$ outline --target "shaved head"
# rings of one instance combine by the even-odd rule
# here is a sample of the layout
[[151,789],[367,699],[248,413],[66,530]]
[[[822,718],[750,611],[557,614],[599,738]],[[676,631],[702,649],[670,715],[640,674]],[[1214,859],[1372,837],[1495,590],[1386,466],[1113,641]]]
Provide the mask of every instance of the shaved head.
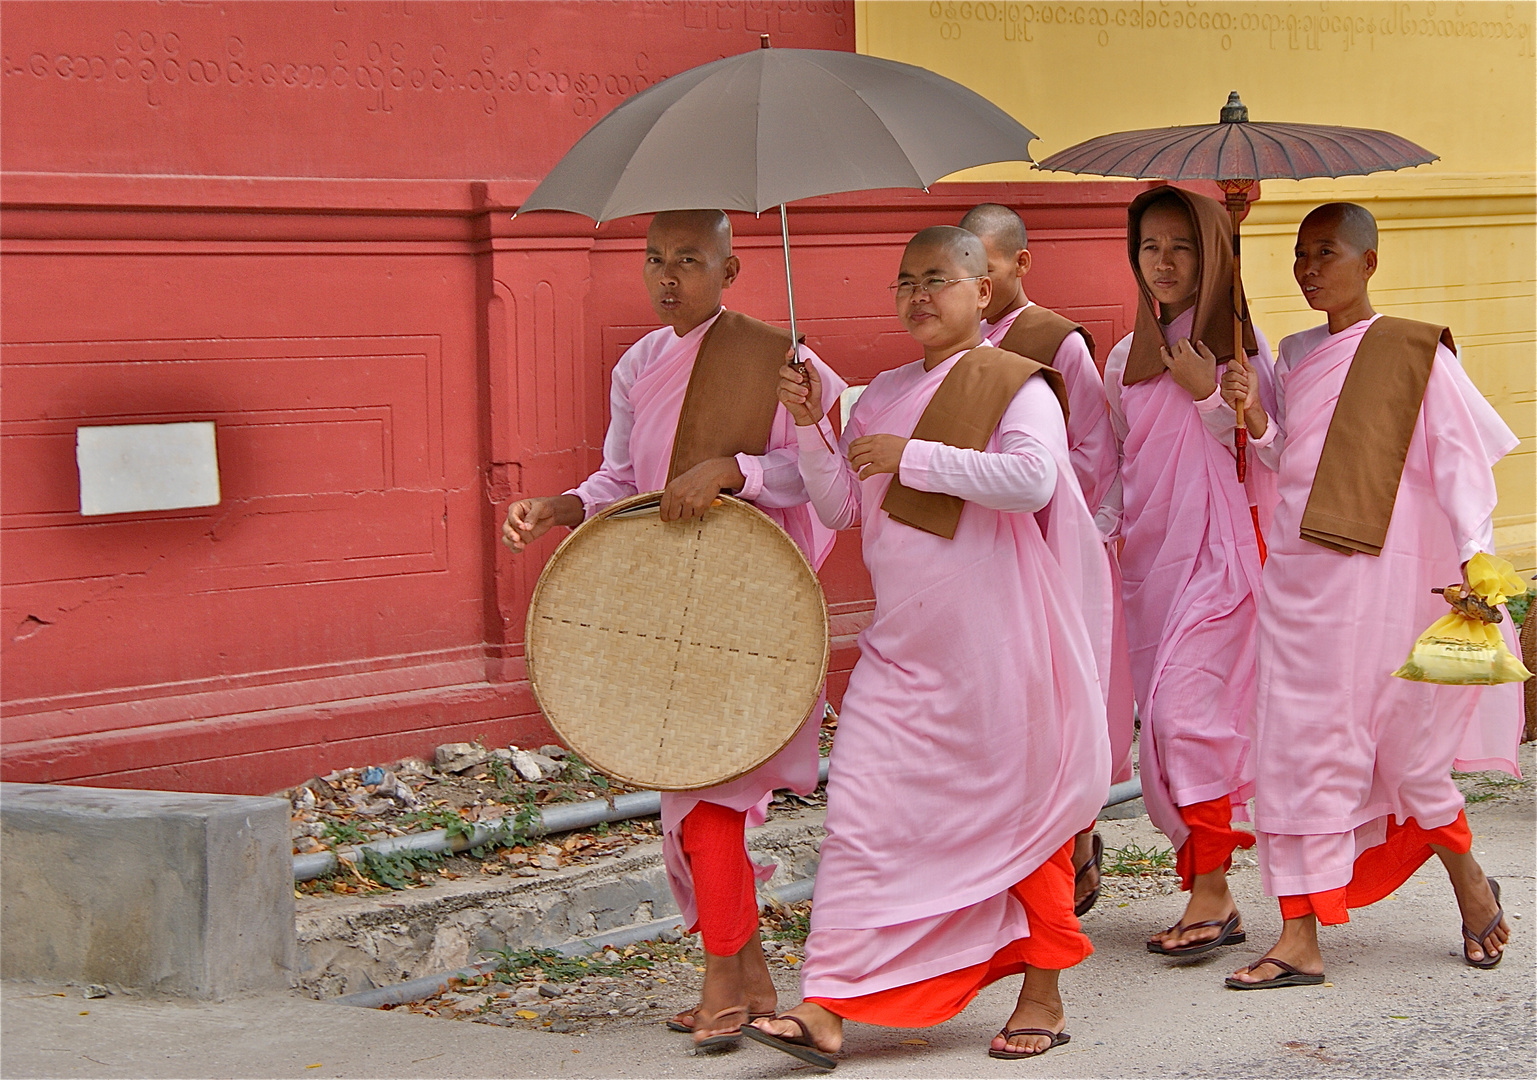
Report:
[[1359,254],[1378,249],[1378,229],[1374,216],[1364,207],[1358,204],[1346,202],[1336,202],[1321,205],[1310,212],[1304,219],[1299,230],[1313,226],[1334,228],[1337,239],[1351,246]]
[[1012,255],[1028,247],[1027,233],[1023,221],[1015,211],[1003,205],[994,203],[984,203],[975,207],[966,214],[959,224],[960,228],[967,230],[986,241],[1004,255]]
[[907,244],[904,255],[904,264],[907,255],[922,250],[932,250],[942,254],[954,263],[955,267],[965,275],[987,275],[986,255],[981,242],[977,235],[963,228],[942,225],[928,227],[916,233]]
[[732,255],[732,231],[728,215],[719,209],[693,210],[665,211],[654,215],[648,229],[648,239],[663,231],[674,235],[687,234],[695,238],[698,243],[713,245],[722,260]]

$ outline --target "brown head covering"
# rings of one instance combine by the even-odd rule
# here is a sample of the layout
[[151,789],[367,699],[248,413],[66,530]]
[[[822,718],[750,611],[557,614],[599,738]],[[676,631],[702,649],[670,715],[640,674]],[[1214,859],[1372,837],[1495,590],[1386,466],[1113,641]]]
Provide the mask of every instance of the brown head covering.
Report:
[[[1140,298],[1135,327],[1122,385],[1132,385],[1165,372],[1159,353],[1166,343],[1158,320],[1156,301],[1141,274],[1138,257],[1141,215],[1153,203],[1174,198],[1184,205],[1196,228],[1199,278],[1191,341],[1204,343],[1220,363],[1233,359],[1232,250],[1232,225],[1226,208],[1214,199],[1165,184],[1138,195],[1129,205],[1127,237],[1130,264],[1138,283]],[[1251,355],[1258,351],[1245,296],[1244,301],[1244,349]]]

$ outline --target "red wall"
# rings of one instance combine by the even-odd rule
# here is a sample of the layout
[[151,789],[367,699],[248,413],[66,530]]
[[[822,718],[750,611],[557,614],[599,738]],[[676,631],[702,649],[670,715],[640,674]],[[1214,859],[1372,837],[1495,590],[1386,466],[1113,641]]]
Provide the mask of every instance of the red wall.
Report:
[[[514,494],[558,492],[597,464],[606,417],[606,376],[625,347],[655,324],[638,277],[644,220],[593,225],[564,213],[511,218],[511,210],[592,121],[645,81],[754,46],[761,30],[783,46],[852,48],[848,3],[363,4],[6,4],[0,25],[6,109],[0,115],[0,469],[0,700],[4,779],[241,792],[272,791],[329,768],[383,761],[459,738],[532,744],[551,737],[529,695],[520,656],[526,598],[555,537],[516,560],[494,541],[500,517]],[[810,200],[791,209],[800,314],[814,348],[855,382],[912,356],[884,291],[907,235],[989,198],[1019,206],[1032,230],[1031,296],[1089,323],[1104,349],[1130,326],[1133,300],[1122,241],[1126,184],[951,186]],[[212,508],[82,519],[72,443],[81,424],[215,420],[224,502]],[[736,217],[743,272],[727,303],[768,319],[786,315],[776,220]],[[839,642],[832,684],[841,692],[870,595],[851,533],[823,570]]]

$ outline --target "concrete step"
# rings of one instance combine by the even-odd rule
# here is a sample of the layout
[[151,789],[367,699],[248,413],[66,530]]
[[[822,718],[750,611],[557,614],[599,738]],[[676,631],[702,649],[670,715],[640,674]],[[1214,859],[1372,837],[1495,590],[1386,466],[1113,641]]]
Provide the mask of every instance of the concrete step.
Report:
[[[496,950],[554,946],[676,914],[658,838],[592,864],[545,872],[539,877],[480,877],[446,881],[426,888],[365,897],[307,896],[297,900],[298,987],[315,998],[331,998],[461,968]],[[825,814],[823,807],[787,810],[775,806],[772,820],[748,833],[748,848],[756,861],[778,864],[768,889],[815,874]]]

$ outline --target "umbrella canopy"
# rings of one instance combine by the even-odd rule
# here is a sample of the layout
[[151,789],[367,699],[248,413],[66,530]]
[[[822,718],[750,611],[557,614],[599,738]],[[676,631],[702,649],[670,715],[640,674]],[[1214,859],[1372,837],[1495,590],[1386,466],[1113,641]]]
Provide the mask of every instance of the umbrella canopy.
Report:
[[[1236,90],[1231,92],[1216,124],[1136,130],[1095,137],[1050,156],[1038,165],[1042,169],[1083,174],[1176,180],[1204,179],[1217,181],[1226,194],[1226,205],[1232,219],[1234,336],[1234,356],[1241,354],[1242,298],[1240,268],[1240,223],[1247,209],[1247,191],[1258,180],[1361,175],[1416,166],[1438,160],[1438,156],[1400,136],[1379,130],[1323,125],[1251,122]],[[1246,432],[1241,402],[1235,434],[1237,476],[1242,481],[1246,474]]]
[[1041,161],[1041,169],[1133,178],[1234,180],[1295,179],[1360,175],[1421,165],[1438,160],[1437,155],[1400,136],[1379,130],[1326,125],[1250,122],[1246,108],[1233,91],[1216,124],[1137,130],[1100,136],[1075,145]]
[[756,212],[811,196],[887,187],[925,187],[941,177],[972,166],[1011,160],[1032,161],[1027,146],[1036,136],[995,105],[965,87],[925,69],[870,56],[826,50],[773,49],[766,47],[696,67],[659,83],[620,105],[582,137],[524,202],[519,212],[556,208],[581,213],[597,221],[664,210],[710,208]]

